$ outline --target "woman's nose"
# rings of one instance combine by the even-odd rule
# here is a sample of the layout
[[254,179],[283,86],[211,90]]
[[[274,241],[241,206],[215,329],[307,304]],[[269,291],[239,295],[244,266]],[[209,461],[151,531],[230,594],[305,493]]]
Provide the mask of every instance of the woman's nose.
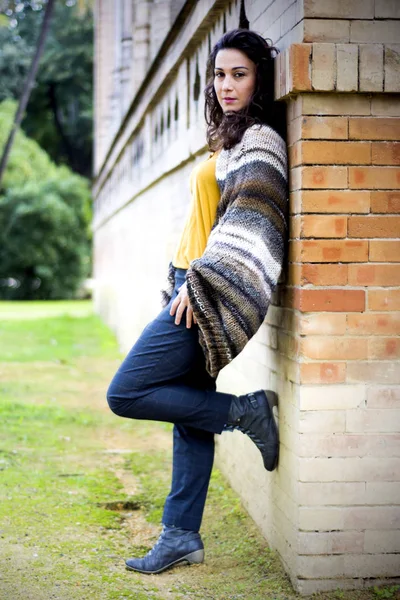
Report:
[[222,87],[223,90],[227,90],[232,89],[233,85],[232,84],[232,80],[229,76],[225,76]]

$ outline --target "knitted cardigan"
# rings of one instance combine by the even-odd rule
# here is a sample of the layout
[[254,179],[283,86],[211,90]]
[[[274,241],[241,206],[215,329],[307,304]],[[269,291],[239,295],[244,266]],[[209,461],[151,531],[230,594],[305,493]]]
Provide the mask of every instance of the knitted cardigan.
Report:
[[[221,369],[238,355],[263,322],[281,271],[285,252],[288,195],[287,184],[287,158],[285,141],[268,125],[254,125],[247,129],[240,143],[228,150],[222,150],[217,158],[216,175],[221,194],[215,221],[203,255],[192,262],[186,276],[189,299],[199,328],[199,341],[205,354],[207,370],[215,378]],[[171,296],[167,292],[164,302]]]

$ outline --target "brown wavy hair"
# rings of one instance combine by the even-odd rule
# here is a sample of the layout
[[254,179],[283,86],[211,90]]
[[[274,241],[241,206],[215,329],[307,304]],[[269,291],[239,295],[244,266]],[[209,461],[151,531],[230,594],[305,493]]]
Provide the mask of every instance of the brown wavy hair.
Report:
[[[205,90],[205,117],[207,125],[207,142],[211,152],[221,148],[229,149],[240,142],[246,129],[255,124],[267,124],[274,128],[279,134],[285,137],[284,109],[286,105],[274,101],[274,58],[280,52],[269,39],[265,39],[254,31],[243,29],[235,29],[223,35],[214,47],[207,61],[207,84]],[[236,49],[244,53],[256,66],[256,83],[255,90],[248,105],[239,111],[232,111],[224,113],[218,101],[214,86],[214,72],[216,57],[219,51],[226,49]]]

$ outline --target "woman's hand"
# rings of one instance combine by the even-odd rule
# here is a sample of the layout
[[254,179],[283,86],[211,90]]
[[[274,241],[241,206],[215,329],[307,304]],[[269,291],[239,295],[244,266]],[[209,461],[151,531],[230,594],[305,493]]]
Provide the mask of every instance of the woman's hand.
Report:
[[196,325],[196,320],[193,314],[193,311],[190,305],[186,281],[179,289],[178,295],[173,302],[171,306],[170,313],[171,317],[175,315],[175,324],[178,325],[180,324],[183,314],[186,308],[186,327],[191,329],[192,322]]

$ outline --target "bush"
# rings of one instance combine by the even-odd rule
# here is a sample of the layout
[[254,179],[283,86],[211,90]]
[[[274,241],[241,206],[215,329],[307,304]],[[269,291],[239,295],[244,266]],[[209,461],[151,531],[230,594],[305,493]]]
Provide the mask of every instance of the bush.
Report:
[[[0,299],[53,299],[74,298],[81,281],[90,273],[90,238],[89,225],[91,217],[91,208],[89,183],[86,179],[74,174],[67,167],[57,167],[37,144],[19,131],[14,145],[3,183],[3,193],[0,197]],[[0,145],[4,136],[3,122],[7,123],[5,130],[9,131],[13,112],[10,108],[11,102],[7,101],[0,104]]]
[[[22,130],[19,130],[16,135],[5,173],[2,181],[0,194],[6,189],[14,188],[22,185],[27,182],[34,181],[40,182],[52,177],[56,177],[59,169],[50,159],[47,153],[33,140],[27,137]],[[17,107],[16,102],[9,100],[5,100],[0,105],[0,147],[2,151],[8,137]]]

